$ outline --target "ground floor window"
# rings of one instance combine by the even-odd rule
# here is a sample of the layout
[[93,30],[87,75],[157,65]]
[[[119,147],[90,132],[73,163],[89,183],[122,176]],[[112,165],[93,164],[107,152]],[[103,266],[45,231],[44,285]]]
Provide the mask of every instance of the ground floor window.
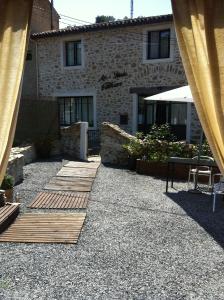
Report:
[[149,101],[143,99],[148,95],[138,96],[138,130],[145,133],[149,132],[152,125],[154,124],[161,125],[166,123],[170,124],[172,130],[175,135],[180,139],[186,139],[187,110],[187,103],[179,103],[160,101]]
[[89,127],[93,127],[94,125],[93,110],[93,97],[91,96],[83,96],[81,97],[66,97],[60,98],[58,99],[59,103],[60,123],[61,126],[67,126],[80,121],[87,122],[89,123]]

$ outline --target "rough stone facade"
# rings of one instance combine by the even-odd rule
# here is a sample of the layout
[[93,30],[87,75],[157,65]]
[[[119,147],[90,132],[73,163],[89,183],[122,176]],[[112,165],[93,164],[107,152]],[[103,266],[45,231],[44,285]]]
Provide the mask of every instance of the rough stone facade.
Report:
[[128,156],[127,151],[124,150],[123,145],[128,143],[133,137],[133,136],[129,134],[120,128],[119,126],[104,122],[101,127],[101,149],[100,154],[102,163],[106,163],[111,164],[122,166],[127,166],[128,164]]
[[[51,30],[51,8],[51,4],[49,0],[34,0],[32,13],[31,24],[31,33],[44,31]],[[53,7],[52,16],[52,23],[53,27],[52,29],[56,30],[59,29],[59,16],[55,9]]]
[[[147,88],[149,94],[150,88],[169,86],[177,87],[186,84],[186,80],[177,44],[176,39],[172,39],[173,49],[173,59],[169,62],[159,62],[143,63],[143,56],[146,45],[146,31],[154,28],[153,25],[139,25],[139,26],[116,29],[104,30],[66,35],[65,36],[36,39],[38,46],[39,78],[39,98],[43,100],[48,99],[56,100],[61,95],[73,96],[78,94],[83,96],[87,94],[95,96],[96,102],[96,118],[97,128],[102,122],[107,121],[119,125],[121,114],[128,115],[128,124],[121,127],[131,133],[133,118],[133,96],[130,91],[132,88]],[[64,40],[82,40],[83,50],[83,65],[81,68],[63,67],[63,53],[62,49]],[[167,26],[174,26],[168,23]],[[109,87],[111,83],[114,87]],[[163,28],[167,25],[162,24]]]
[[[56,101],[59,97],[86,96],[93,96],[95,108],[95,120],[94,129],[98,128],[102,122],[110,122],[119,125],[127,132],[134,133],[137,129],[137,99],[138,95],[145,96],[155,93],[165,89],[170,89],[187,84],[186,78],[180,56],[172,21],[153,24],[142,24],[135,26],[128,26],[120,28],[103,28],[99,30],[80,32],[74,32],[63,34],[56,36],[33,36],[37,46],[38,74],[38,99]],[[145,61],[145,55],[147,44],[147,32],[151,30],[157,30],[170,28],[172,33],[171,38],[171,54],[169,59],[150,61]],[[81,39],[82,47],[82,66],[78,67],[65,67],[64,46],[65,41],[76,41]],[[121,124],[121,116],[126,116],[127,120],[127,124]]]
[[[37,77],[38,69],[38,62],[36,54],[37,54],[37,46],[35,41],[30,40],[27,55],[23,80],[22,95],[22,99],[29,99],[34,100],[38,99],[38,75]],[[32,14],[30,29],[31,34],[32,33],[46,31],[51,30],[51,5],[49,0],[34,0]],[[53,29],[58,30],[59,28],[59,19],[60,17],[54,7],[52,13],[53,19],[52,17],[53,23]]]
[[80,158],[80,123],[76,123],[71,126],[61,128],[61,150],[63,155],[66,155],[71,158],[78,159]]

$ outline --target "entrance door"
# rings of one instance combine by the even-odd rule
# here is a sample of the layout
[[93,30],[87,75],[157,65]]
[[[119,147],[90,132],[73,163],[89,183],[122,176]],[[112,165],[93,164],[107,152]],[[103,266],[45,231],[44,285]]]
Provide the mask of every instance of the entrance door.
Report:
[[161,125],[167,123],[168,123],[168,109],[167,102],[161,101],[160,101],[156,103],[156,118],[155,122],[157,125]]

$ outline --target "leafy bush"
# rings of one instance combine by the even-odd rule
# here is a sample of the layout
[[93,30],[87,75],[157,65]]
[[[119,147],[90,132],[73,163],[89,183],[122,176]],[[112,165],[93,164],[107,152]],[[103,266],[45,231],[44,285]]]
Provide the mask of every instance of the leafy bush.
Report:
[[142,157],[144,148],[143,149],[143,144],[142,140],[136,137],[132,138],[129,143],[124,145],[123,144],[123,148],[127,151],[129,156],[132,157],[136,158],[140,158]]
[[[132,139],[129,144],[123,146],[128,152],[129,156],[136,158],[141,158],[148,161],[156,161],[165,162],[170,157],[176,157],[191,158],[198,155],[199,145],[188,144],[185,142],[180,141],[176,141],[176,137],[171,133],[170,125],[166,124],[161,126],[153,125],[150,133],[145,136],[141,133],[137,133],[135,138]],[[207,142],[205,142],[201,148],[201,155],[212,156],[211,151]]]
[[178,140],[177,139],[175,135],[171,133],[171,129],[169,124],[165,124],[161,125],[160,126],[155,124],[156,125],[153,125],[151,129],[149,134],[147,135],[146,136],[147,139],[156,140],[174,141]]
[[5,190],[12,189],[14,185],[14,178],[10,175],[5,175],[1,185],[1,189]]

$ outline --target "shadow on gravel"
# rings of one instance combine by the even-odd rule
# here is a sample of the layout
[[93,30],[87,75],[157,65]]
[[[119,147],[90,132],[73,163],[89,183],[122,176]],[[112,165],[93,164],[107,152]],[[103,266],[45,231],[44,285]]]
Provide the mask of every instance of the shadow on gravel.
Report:
[[210,195],[202,194],[192,194],[186,191],[180,191],[176,193],[167,193],[166,195],[173,201],[177,204],[193,219],[211,235],[224,249],[224,203],[222,197],[218,198],[216,207],[216,211],[214,214],[212,211],[212,198]]

